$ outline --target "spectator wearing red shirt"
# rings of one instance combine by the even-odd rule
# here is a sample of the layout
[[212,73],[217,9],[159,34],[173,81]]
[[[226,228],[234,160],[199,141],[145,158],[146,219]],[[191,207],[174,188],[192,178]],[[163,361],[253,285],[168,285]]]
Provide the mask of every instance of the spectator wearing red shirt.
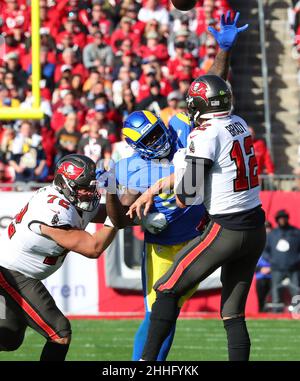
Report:
[[[22,66],[24,70],[27,66],[23,67],[23,60],[27,53],[25,46],[25,44],[18,42],[15,37],[13,33],[12,33],[5,35],[5,44],[4,48],[2,47],[1,46],[2,51],[4,51],[6,55],[10,53],[14,53],[17,54],[20,60],[21,66],[22,64]],[[3,64],[3,58],[6,56],[0,56],[0,62],[2,66]]]
[[179,65],[175,71],[174,75],[174,79],[178,82],[182,77],[189,77],[196,78],[200,75],[205,73],[199,73],[199,70],[197,66],[197,63],[194,57],[191,53],[185,53],[183,56],[181,64]]
[[157,80],[153,80],[150,84],[150,94],[148,97],[144,99],[138,104],[138,108],[143,110],[146,109],[158,115],[160,114],[161,110],[168,106],[166,98],[161,92],[161,88],[160,84]]
[[110,36],[113,29],[112,20],[111,22],[110,16],[105,10],[103,4],[105,2],[99,3],[101,2],[97,2],[93,5],[90,13],[86,10],[80,11],[79,16],[80,20],[84,26],[88,29],[90,36],[95,32],[94,27],[95,27],[102,32],[104,36]]
[[127,38],[122,41],[118,51],[115,55],[114,63],[115,61],[117,64],[120,63],[120,57],[121,57],[126,54],[132,54],[133,52],[133,45],[131,40]]
[[121,20],[119,26],[112,34],[110,43],[112,48],[115,53],[118,51],[122,41],[127,38],[131,40],[134,49],[137,49],[140,43],[140,36],[133,32],[131,28],[134,21],[130,18],[125,16]]
[[253,142],[254,149],[258,167],[257,168],[257,173],[258,175],[265,174],[270,175],[274,175],[274,164],[269,151],[264,140],[262,139],[257,139],[256,136],[254,129],[252,127],[248,127],[251,134]]
[[135,4],[128,4],[125,9],[125,15],[134,21],[131,28],[132,32],[139,36],[141,38],[145,28],[145,23],[142,21],[138,20],[138,6]]
[[64,30],[57,35],[56,40],[57,44],[60,44],[65,34],[72,35],[72,39],[74,44],[78,46],[81,49],[83,49],[86,43],[86,36],[81,30],[79,24],[78,18],[78,14],[73,13],[75,12],[70,12],[68,16],[63,20]]
[[51,128],[56,131],[62,128],[65,122],[66,117],[69,113],[74,112],[76,113],[78,122],[78,129],[79,131],[84,122],[85,114],[85,110],[84,106],[80,102],[80,101],[74,98],[74,96],[71,92],[67,92],[61,100],[56,103],[53,107],[54,111],[51,121]]
[[71,74],[73,75],[80,74],[84,81],[88,76],[88,72],[82,63],[78,62],[75,54],[72,48],[67,48],[63,51],[62,56],[62,63],[57,65],[55,70],[54,79],[55,83],[59,82],[59,81],[62,77],[62,73],[66,70],[70,70]]
[[119,126],[122,121],[122,120],[116,109],[117,108],[112,107],[112,106],[107,95],[104,93],[100,94],[99,94],[95,100],[95,109],[97,105],[105,105],[106,107],[105,117],[109,120],[113,122],[116,127]]
[[5,8],[4,6],[1,13],[2,23],[2,32],[9,34],[14,28],[21,29],[24,34],[28,30],[29,24],[30,19],[28,11],[24,5],[19,6],[18,1],[16,0],[5,0]]
[[196,33],[200,36],[207,33],[207,30],[208,24],[209,26],[212,21],[213,18],[217,23],[218,17],[218,13],[216,8],[215,7],[215,1],[213,0],[204,0],[203,5],[203,7],[201,7],[197,8],[197,24]]
[[9,124],[5,124],[0,126],[0,158],[3,162],[7,162],[11,149],[12,143],[14,139],[15,135],[15,131],[11,125]]
[[[9,184],[13,183],[13,180],[10,168],[11,167],[1,161],[0,162],[0,184]],[[12,187],[2,186],[0,186],[0,191],[11,191],[12,189]]]
[[139,87],[137,97],[137,101],[138,103],[150,95],[150,84],[154,79],[160,82],[160,93],[166,97],[173,89],[171,85],[167,79],[163,77],[160,64],[155,56],[151,56],[142,60],[142,74],[139,80]]
[[140,52],[140,56],[143,58],[154,56],[163,64],[168,60],[169,56],[167,48],[167,46],[159,42],[160,37],[158,33],[156,32],[149,32],[146,36],[146,41],[147,39],[146,45],[142,45],[139,50]]
[[51,30],[51,35],[54,39],[57,36],[59,27],[59,18],[55,17],[52,17],[54,13],[49,12],[49,8],[47,6],[47,0],[40,0],[40,24],[41,28],[45,28],[46,29],[50,32]]

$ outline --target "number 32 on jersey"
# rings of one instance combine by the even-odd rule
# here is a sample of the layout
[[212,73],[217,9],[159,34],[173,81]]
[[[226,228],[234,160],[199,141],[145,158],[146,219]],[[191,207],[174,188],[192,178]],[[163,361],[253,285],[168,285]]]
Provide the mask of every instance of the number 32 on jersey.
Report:
[[251,136],[245,137],[243,143],[244,147],[244,153],[240,141],[236,140],[234,142],[230,153],[231,159],[235,162],[237,169],[237,176],[234,180],[234,191],[237,192],[245,191],[256,187],[259,185],[259,181],[257,173],[257,163],[255,155]]

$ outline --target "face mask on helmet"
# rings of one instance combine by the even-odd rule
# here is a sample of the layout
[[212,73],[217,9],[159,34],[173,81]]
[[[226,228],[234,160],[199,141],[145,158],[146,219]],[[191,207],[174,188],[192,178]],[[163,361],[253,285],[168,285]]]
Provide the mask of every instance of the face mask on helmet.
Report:
[[[127,143],[137,152],[142,156],[147,159],[164,158],[170,153],[172,144],[172,135],[171,131],[167,128],[161,120],[151,113],[155,119],[156,120],[152,125],[147,118],[146,120],[143,112],[136,112],[136,119],[133,118],[134,115],[132,115],[132,119],[128,118],[128,119],[125,123],[125,127],[123,130]],[[129,129],[130,130],[138,131],[139,136],[137,140],[131,139],[128,132],[126,134],[125,131]],[[136,125],[133,124],[137,121]]]
[[101,196],[98,192],[96,180],[91,181],[90,186],[86,187],[81,187],[77,186],[67,179],[65,179],[66,187],[67,185],[68,190],[63,192],[67,199],[78,209],[84,211],[90,212],[96,209],[99,205]]
[[100,198],[97,187],[97,182],[95,178],[95,165],[92,160],[82,155],[68,155],[69,159],[65,159],[58,163],[54,179],[54,184],[65,197],[79,210],[90,212],[94,210],[99,206]]
[[143,156],[149,159],[160,158],[166,157],[170,153],[171,147],[171,136],[170,132],[166,129],[165,125],[159,120],[149,131],[149,132],[138,141],[136,149]]
[[207,119],[225,117],[230,115],[232,107],[232,95],[231,90],[225,81],[220,77],[213,75],[205,75],[196,79],[190,86],[186,100],[190,119],[197,125],[201,124],[201,119]]

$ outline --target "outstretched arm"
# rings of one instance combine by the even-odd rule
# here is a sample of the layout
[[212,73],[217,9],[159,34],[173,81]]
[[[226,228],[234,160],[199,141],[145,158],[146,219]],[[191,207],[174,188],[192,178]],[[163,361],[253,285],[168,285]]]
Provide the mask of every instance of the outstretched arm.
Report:
[[70,251],[76,252],[86,257],[91,258],[98,258],[103,252],[110,244],[114,238],[118,230],[117,228],[105,226],[96,232],[92,234],[88,233],[87,231],[75,229],[69,229],[57,228],[45,225],[40,225],[41,234],[51,239],[61,246]]
[[238,28],[236,25],[240,15],[238,11],[232,21],[231,18],[231,14],[229,10],[226,15],[221,15],[220,30],[218,31],[212,27],[208,27],[208,31],[214,36],[220,48],[220,49],[211,68],[207,74],[212,74],[217,75],[226,80],[227,80],[229,70],[231,54],[231,50],[238,36],[238,34],[244,31],[248,28],[248,24]]
[[135,225],[135,222],[128,216],[126,214],[128,211],[130,205],[134,203],[139,196],[139,194],[135,194],[128,191],[128,194],[124,194],[120,199],[116,193],[106,193],[106,204],[107,214],[111,221],[112,221],[113,225],[120,229],[125,228],[123,227]]

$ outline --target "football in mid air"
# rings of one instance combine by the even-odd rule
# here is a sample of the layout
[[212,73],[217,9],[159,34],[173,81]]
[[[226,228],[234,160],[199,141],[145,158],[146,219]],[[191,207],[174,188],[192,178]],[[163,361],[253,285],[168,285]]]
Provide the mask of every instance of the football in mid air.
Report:
[[195,6],[197,1],[195,0],[171,0],[171,1],[175,7],[177,9],[182,11],[186,11],[191,10]]

